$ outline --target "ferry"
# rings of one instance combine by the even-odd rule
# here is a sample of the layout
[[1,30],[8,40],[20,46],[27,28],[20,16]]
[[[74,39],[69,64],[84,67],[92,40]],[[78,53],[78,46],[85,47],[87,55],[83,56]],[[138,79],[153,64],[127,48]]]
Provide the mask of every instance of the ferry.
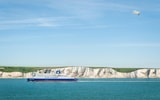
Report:
[[27,78],[27,81],[30,82],[37,82],[42,81],[40,82],[46,81],[60,82],[58,81],[62,82],[64,81],[64,82],[68,81],[69,82],[76,81],[79,79],[72,77],[68,77],[60,75],[61,73],[59,69],[57,72],[56,70],[56,75],[53,76],[45,74],[46,75],[42,74],[44,75],[41,74],[41,75],[34,74],[32,78]]

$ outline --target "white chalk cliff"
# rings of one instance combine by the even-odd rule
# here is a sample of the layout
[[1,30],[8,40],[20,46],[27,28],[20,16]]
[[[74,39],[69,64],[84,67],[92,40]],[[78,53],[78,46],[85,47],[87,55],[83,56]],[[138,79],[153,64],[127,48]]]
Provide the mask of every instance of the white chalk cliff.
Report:
[[[111,68],[96,68],[80,67],[65,67],[63,68],[58,68],[38,70],[36,73],[44,74],[49,74],[54,75],[56,71],[56,70],[60,70],[61,72],[62,73],[67,76],[75,77],[80,78],[160,78],[160,69],[156,68],[140,69],[132,72],[126,73],[118,72]],[[0,72],[0,78],[27,78],[32,77],[33,73],[35,73],[35,72],[24,73],[20,72]]]

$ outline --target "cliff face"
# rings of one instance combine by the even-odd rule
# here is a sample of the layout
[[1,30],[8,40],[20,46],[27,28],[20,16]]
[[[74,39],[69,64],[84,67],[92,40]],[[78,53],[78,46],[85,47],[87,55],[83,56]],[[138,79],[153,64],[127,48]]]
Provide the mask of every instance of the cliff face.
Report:
[[32,77],[32,73],[28,73],[16,72],[0,72],[0,78],[27,78]]
[[[54,75],[57,70],[60,70],[62,74],[66,75],[67,76],[75,77],[80,78],[160,78],[160,69],[140,69],[136,71],[128,73],[124,73],[118,72],[111,68],[95,68],[79,67],[64,67],[66,68],[49,69],[45,69],[37,71],[36,73],[43,74],[47,74]],[[32,77],[32,76],[34,72],[27,73],[15,72],[0,72],[0,78],[27,78]]]

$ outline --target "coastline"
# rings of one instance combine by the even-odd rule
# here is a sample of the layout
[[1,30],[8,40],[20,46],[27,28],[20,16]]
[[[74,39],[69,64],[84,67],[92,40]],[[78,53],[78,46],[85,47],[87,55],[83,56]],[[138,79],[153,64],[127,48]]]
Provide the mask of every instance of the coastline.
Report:
[[58,68],[46,68],[42,69],[32,72],[22,73],[24,72],[4,72],[0,71],[0,78],[31,78],[34,72],[35,73],[46,74],[52,75],[54,74],[56,70],[61,70],[62,73],[67,76],[79,78],[160,78],[160,69],[158,68],[152,68],[138,69],[134,71],[128,72],[119,72],[117,71],[113,68],[104,67],[100,68],[88,67],[60,67]]

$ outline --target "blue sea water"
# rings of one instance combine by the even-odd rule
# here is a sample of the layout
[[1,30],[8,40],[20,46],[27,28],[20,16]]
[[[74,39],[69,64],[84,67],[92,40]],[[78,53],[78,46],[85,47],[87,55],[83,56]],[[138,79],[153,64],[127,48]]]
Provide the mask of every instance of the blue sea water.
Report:
[[0,100],[160,100],[160,79],[80,79],[76,82],[29,82],[28,83],[26,79],[0,79]]

